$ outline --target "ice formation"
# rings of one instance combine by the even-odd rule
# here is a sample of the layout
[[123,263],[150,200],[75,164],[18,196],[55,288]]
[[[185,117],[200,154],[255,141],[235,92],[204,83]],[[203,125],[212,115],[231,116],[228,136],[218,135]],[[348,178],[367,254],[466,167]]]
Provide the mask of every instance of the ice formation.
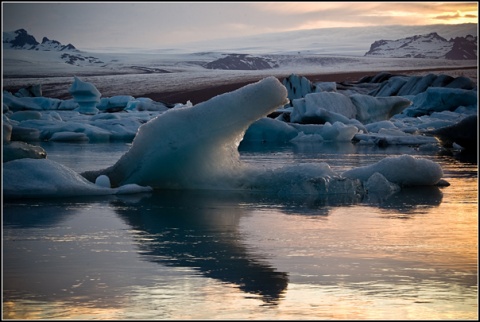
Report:
[[228,177],[237,176],[236,172],[239,165],[238,146],[249,125],[274,110],[287,103],[287,93],[285,87],[273,76],[256,83],[248,85],[238,90],[218,96],[192,107],[186,107],[169,110],[140,127],[130,149],[118,162],[108,169],[84,173],[85,177],[92,181],[99,175],[108,175],[113,187],[129,183],[152,186],[156,188],[175,189],[218,188],[223,183],[229,183]]
[[73,96],[74,100],[79,106],[77,110],[83,114],[96,114],[100,111],[95,107],[100,101],[101,94],[97,89],[92,83],[85,82],[81,80],[77,77],[74,77],[74,81],[69,90],[70,94]]
[[120,194],[126,194],[151,191],[150,187],[144,187],[134,184],[125,185],[112,189],[100,184],[95,184],[90,182],[73,170],[58,163],[47,159],[36,160],[36,159],[25,158],[3,163],[3,191],[4,197],[9,198],[48,197],[71,197]]
[[437,184],[443,176],[443,171],[440,165],[430,160],[421,158],[415,158],[409,155],[403,155],[396,157],[387,157],[376,163],[368,166],[354,168],[343,173],[342,176],[353,179],[359,179],[366,182],[370,177],[376,173],[380,173],[382,175],[390,182],[402,186],[433,185]]

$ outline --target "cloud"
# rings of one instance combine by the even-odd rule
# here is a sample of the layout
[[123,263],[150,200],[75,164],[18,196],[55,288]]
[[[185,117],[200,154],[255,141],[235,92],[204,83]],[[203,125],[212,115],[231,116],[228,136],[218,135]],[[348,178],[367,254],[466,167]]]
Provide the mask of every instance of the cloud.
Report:
[[[378,25],[423,25],[430,24],[436,16],[451,20],[457,19],[461,22],[471,22],[476,23],[472,20],[478,17],[474,13],[478,11],[478,4],[474,3],[463,3],[459,2],[455,3],[429,2],[357,2],[353,3],[345,2],[302,2],[290,3],[292,2],[280,3],[270,2],[268,3],[260,3],[255,6],[258,10],[267,12],[282,19],[288,19],[290,28],[295,29],[338,27],[371,26]],[[466,14],[460,15],[452,14],[452,12],[463,12]],[[473,21],[463,21],[468,17]]]
[[456,20],[465,18],[472,19],[477,19],[478,17],[478,15],[470,14],[463,14],[459,11],[455,12],[457,13],[451,14],[446,14],[433,17],[433,19],[442,20]]

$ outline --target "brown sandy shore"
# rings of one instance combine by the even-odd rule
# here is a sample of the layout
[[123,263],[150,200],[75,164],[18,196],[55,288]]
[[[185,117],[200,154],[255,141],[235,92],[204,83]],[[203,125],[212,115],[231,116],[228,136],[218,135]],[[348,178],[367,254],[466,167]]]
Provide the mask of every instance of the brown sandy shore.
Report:
[[[189,100],[194,104],[200,103],[218,95],[236,90],[248,84],[258,81],[264,77],[258,76],[247,81],[245,80],[224,84],[211,84],[207,87],[203,88],[198,88],[186,89],[179,91],[163,92],[145,93],[140,96],[150,98],[155,101],[171,103],[180,102],[185,102]],[[424,69],[418,69],[394,71],[387,72],[398,75],[406,75],[410,76],[417,75],[425,75],[430,73],[437,74],[447,74],[454,77],[465,76],[470,78],[477,82],[477,75],[478,71],[477,67],[462,67],[464,68]],[[359,72],[349,72],[322,74],[301,74],[312,82],[347,82],[351,83],[359,81],[363,77],[376,75],[380,72],[374,72],[363,71]],[[275,75],[281,81],[290,75]]]

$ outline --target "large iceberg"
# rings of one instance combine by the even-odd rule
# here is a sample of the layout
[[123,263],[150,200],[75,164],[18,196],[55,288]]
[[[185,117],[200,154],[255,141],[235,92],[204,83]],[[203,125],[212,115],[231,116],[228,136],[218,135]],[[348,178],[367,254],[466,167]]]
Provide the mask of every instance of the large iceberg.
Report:
[[156,188],[175,189],[219,188],[223,182],[228,183],[227,177],[238,176],[236,172],[240,166],[238,148],[245,132],[252,123],[287,103],[287,90],[275,77],[270,77],[235,91],[217,96],[207,101],[191,107],[172,109],[167,111],[140,127],[130,149],[116,164],[104,170],[87,172],[82,174],[92,182],[98,175],[107,175],[114,187],[129,183],[152,186]]

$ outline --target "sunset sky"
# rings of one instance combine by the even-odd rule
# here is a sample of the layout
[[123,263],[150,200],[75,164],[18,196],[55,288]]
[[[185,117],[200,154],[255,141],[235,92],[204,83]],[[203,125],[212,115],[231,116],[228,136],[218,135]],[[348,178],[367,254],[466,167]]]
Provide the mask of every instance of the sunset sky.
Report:
[[120,2],[116,3],[86,2],[69,3],[65,2],[40,3],[36,2],[2,2],[2,31],[13,31],[21,28],[25,29],[39,41],[45,36],[59,41],[63,44],[71,43],[80,48],[121,47],[151,47],[172,46],[193,41],[245,36],[274,32],[321,28],[387,25],[417,25],[440,24],[478,23],[478,2],[220,2]]

